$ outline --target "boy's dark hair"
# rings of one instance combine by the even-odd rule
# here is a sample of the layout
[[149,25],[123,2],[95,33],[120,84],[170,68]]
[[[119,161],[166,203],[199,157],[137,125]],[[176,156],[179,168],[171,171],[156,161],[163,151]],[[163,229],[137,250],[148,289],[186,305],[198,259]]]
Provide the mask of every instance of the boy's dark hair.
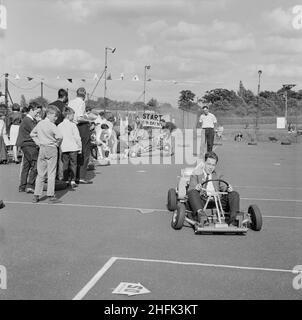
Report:
[[59,89],[58,94],[58,98],[60,99],[66,97],[68,97],[68,92],[64,89]]
[[20,111],[20,105],[16,103],[15,102],[12,106],[12,111]]
[[46,110],[46,115],[50,114],[54,114],[58,115],[60,112],[60,111],[56,106],[52,105],[48,105],[47,109]]
[[201,108],[204,109],[209,109],[209,106],[205,105]]
[[216,161],[216,165],[218,162],[218,156],[212,151],[208,152],[205,154],[205,160],[206,162],[208,158],[215,159]]
[[109,129],[109,126],[106,124],[102,124],[101,127],[101,129]]
[[27,112],[29,112],[31,110],[41,109],[42,111],[42,106],[38,103],[34,101],[30,103],[27,108]]
[[76,113],[75,112],[72,108],[68,107],[65,107],[63,114],[63,115],[65,119],[68,115]]

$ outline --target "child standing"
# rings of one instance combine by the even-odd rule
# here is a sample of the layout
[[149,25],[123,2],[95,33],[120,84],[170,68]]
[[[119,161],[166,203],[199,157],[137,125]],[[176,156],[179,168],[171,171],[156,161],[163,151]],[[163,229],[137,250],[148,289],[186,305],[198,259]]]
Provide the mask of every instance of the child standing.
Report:
[[39,201],[43,191],[45,176],[47,173],[47,195],[50,202],[57,202],[58,200],[55,196],[55,182],[57,162],[57,149],[60,144],[62,140],[62,136],[55,124],[55,122],[57,119],[59,112],[58,108],[50,105],[46,111],[46,118],[40,121],[37,125],[32,131],[30,135],[38,146],[40,147],[37,165],[38,174],[36,180],[35,186],[34,197],[33,202],[35,203]]
[[5,141],[5,137],[7,136],[6,131],[5,117],[4,113],[0,111],[0,164],[5,164],[8,162],[8,158]]
[[67,182],[72,188],[76,187],[77,185],[75,181],[76,177],[77,163],[77,155],[81,152],[82,148],[81,138],[77,127],[75,123],[73,122],[75,113],[73,109],[66,107],[64,113],[65,119],[57,126],[63,138],[61,146],[62,157],[63,167],[63,180]]

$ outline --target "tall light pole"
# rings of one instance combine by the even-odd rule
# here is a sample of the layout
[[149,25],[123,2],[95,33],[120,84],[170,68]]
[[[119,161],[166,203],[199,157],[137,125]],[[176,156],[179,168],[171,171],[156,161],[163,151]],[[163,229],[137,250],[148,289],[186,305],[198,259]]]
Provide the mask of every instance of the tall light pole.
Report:
[[257,98],[257,104],[256,119],[256,125],[255,123],[256,129],[258,129],[259,112],[259,102],[260,86],[260,82],[262,71],[263,70],[258,70],[258,83]]
[[144,109],[145,107],[145,103],[146,87],[146,76],[147,70],[146,72],[147,68],[149,71],[151,67],[150,65],[145,65],[144,70],[144,89],[143,93],[144,99]]
[[104,88],[104,112],[106,112],[106,100],[107,86],[107,82],[106,84],[107,78],[107,51],[110,50],[113,54],[116,50],[116,48],[105,47],[105,68],[104,73],[105,77]]
[[283,85],[283,90],[285,91],[284,95],[285,99],[285,125],[287,125],[288,109],[287,103],[288,101],[287,97],[288,95],[288,91],[292,89],[292,88],[296,86],[295,84],[287,84]]

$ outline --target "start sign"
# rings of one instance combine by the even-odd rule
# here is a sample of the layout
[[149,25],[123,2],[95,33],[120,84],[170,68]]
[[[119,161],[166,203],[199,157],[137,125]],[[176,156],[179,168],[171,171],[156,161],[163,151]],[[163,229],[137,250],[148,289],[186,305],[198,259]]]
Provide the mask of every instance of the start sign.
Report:
[[149,113],[145,112],[143,115],[142,119],[142,123],[145,128],[145,126],[159,128],[161,127],[161,122],[163,115],[155,113]]

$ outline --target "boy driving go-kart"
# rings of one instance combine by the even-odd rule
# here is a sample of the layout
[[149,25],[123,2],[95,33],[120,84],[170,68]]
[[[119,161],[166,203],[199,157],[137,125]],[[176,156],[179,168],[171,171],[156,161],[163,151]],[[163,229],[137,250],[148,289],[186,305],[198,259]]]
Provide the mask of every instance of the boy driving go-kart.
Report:
[[229,220],[226,222],[230,225],[235,225],[236,216],[240,213],[240,197],[238,192],[233,190],[232,186],[219,178],[215,170],[218,160],[218,156],[213,152],[207,152],[205,155],[205,159],[204,166],[197,171],[196,171],[191,175],[187,194],[188,196],[188,201],[192,210],[193,218],[198,221],[202,225],[206,225],[208,224],[206,212],[205,212],[204,208],[210,209],[216,207],[218,203],[212,198],[211,200],[211,195],[217,191],[219,191],[219,195],[222,208],[225,212],[229,212]]
[[239,193],[233,190],[232,186],[227,182],[219,177],[215,170],[218,160],[217,155],[213,152],[208,152],[205,156],[205,161],[203,161],[195,168],[184,168],[181,171],[176,189],[172,188],[168,190],[167,209],[173,213],[171,224],[173,229],[179,230],[183,227],[185,223],[191,225],[194,229],[195,234],[212,233],[246,234],[249,228],[255,231],[260,231],[262,227],[262,215],[257,205],[251,204],[245,212],[239,211],[240,199]]

